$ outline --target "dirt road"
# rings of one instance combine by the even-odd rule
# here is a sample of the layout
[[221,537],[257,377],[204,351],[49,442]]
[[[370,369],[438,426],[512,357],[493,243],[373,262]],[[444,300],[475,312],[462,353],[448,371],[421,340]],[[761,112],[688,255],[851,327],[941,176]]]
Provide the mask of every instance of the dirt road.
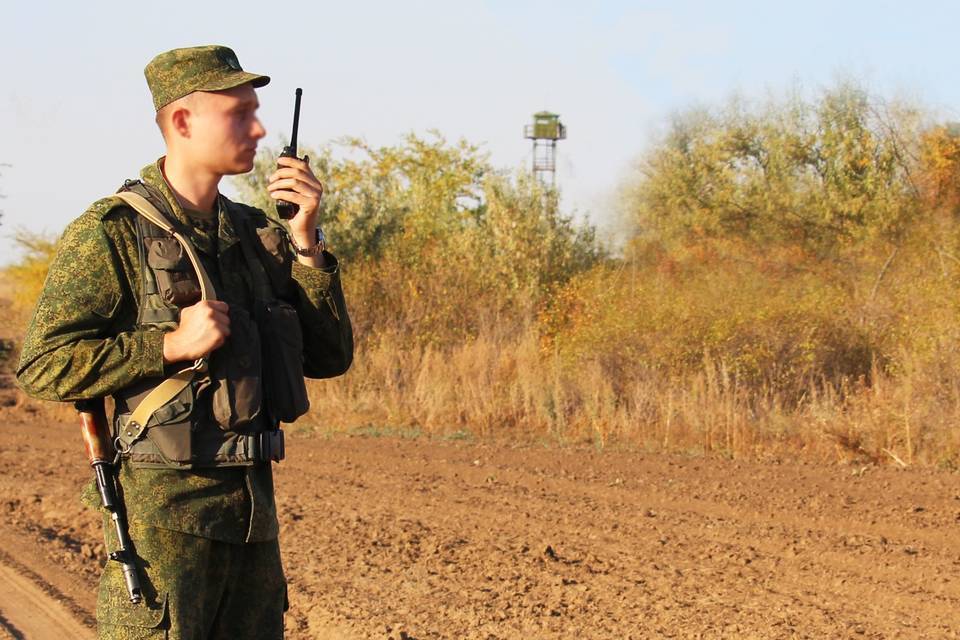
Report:
[[49,586],[44,580],[18,563],[12,562],[8,556],[0,560],[0,633],[12,638],[71,638],[82,639],[93,638],[91,631],[71,613],[70,607],[59,601],[56,592],[48,594],[43,585]]
[[[287,636],[294,639],[426,638],[954,638],[960,636],[960,475],[950,472],[772,462],[754,463],[581,450],[563,450],[389,438],[293,437],[277,475],[285,566],[292,594]],[[0,545],[18,573],[46,585],[44,603],[54,600],[85,624],[91,625],[97,571],[105,556],[96,517],[81,508],[76,495],[87,474],[75,426],[12,419],[0,422]],[[6,621],[23,615],[22,606],[0,589],[0,613]],[[20,631],[22,639],[81,637],[60,632],[40,635]]]

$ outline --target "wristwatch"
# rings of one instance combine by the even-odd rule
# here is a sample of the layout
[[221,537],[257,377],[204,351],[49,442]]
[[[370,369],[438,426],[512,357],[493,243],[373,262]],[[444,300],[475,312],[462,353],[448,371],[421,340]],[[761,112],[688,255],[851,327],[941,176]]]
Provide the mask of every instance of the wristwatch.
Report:
[[304,248],[299,247],[291,234],[289,236],[292,247],[296,254],[305,257],[314,257],[326,250],[325,236],[320,226],[318,225],[315,231],[315,245],[310,247]]

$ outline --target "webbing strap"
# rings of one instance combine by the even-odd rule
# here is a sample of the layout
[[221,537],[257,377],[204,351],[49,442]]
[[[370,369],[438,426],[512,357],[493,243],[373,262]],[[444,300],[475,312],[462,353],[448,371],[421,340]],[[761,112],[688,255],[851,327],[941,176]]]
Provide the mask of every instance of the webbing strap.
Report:
[[167,378],[150,392],[138,405],[131,415],[124,429],[117,434],[117,438],[124,447],[118,447],[123,453],[141,437],[154,413],[184,390],[187,386],[191,384],[196,375],[206,370],[206,362],[201,358],[191,366],[176,373]]
[[[199,358],[193,365],[174,374],[167,378],[150,392],[137,406],[126,425],[117,436],[119,450],[125,451],[142,436],[155,412],[184,390],[193,381],[197,374],[206,371],[207,364],[205,358]],[[130,191],[123,191],[115,194],[149,221],[172,235],[183,247],[195,269],[200,283],[202,300],[216,300],[214,287],[193,246],[173,226],[154,205],[140,195]]]

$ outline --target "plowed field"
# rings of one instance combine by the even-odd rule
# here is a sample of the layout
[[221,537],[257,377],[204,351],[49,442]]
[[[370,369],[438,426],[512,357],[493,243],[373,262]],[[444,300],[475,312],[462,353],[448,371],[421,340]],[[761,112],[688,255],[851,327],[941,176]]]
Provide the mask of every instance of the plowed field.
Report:
[[[289,458],[277,467],[281,538],[291,597],[287,638],[512,638],[951,638],[960,636],[960,475],[944,471],[800,464],[793,462],[746,463],[726,460],[392,438],[300,436],[289,440]],[[96,516],[80,507],[77,493],[89,474],[73,424],[52,424],[9,410],[0,424],[0,567],[40,587],[35,617],[54,603],[82,625],[92,625],[97,574],[105,556]],[[16,627],[26,612],[0,590],[0,633],[22,638],[72,637],[52,626],[47,636]]]

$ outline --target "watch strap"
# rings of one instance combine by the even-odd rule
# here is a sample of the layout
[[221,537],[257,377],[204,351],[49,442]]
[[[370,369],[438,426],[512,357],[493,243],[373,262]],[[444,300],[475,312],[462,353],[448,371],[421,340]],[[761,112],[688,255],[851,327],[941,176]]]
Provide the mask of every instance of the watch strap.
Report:
[[313,246],[303,248],[299,247],[291,234],[289,235],[291,244],[296,254],[305,257],[314,257],[326,250],[325,236],[321,228],[318,225],[315,230],[315,243]]

